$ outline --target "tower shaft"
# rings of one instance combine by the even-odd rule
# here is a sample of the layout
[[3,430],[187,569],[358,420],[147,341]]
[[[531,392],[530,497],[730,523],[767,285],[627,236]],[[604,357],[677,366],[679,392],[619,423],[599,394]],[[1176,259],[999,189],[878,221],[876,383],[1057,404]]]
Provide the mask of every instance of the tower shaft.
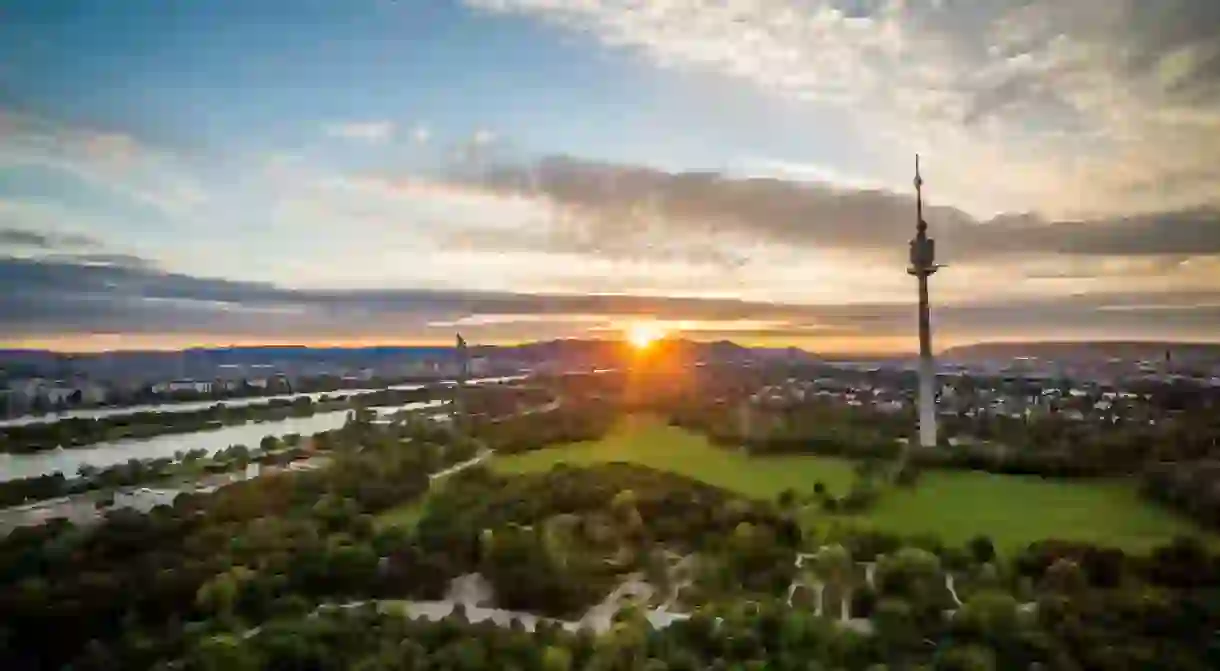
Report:
[[920,446],[925,447],[934,447],[937,443],[937,434],[935,400],[935,386],[936,374],[931,345],[931,337],[928,274],[920,274],[918,278],[919,292],[919,339],[920,347],[919,370],[919,420]]
[[919,358],[918,376],[919,438],[921,447],[935,447],[937,442],[936,411],[935,407],[936,375],[931,343],[930,303],[929,296],[929,278],[939,267],[935,262],[935,243],[927,234],[927,224],[922,217],[922,180],[919,169],[919,159],[916,155],[916,173],[914,183],[917,193],[917,229],[915,238],[910,242],[910,266],[907,273],[915,276],[918,282]]
[[456,339],[456,350],[458,361],[458,367],[456,384],[453,389],[451,427],[460,434],[468,430],[468,424],[465,389],[469,374],[469,354],[466,340],[458,333]]

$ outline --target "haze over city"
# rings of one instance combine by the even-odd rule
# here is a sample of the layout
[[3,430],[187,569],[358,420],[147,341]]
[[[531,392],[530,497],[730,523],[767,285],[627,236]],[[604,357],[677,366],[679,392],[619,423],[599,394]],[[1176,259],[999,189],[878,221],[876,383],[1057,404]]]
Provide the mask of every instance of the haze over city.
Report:
[[458,329],[473,343],[507,343],[562,337],[616,337],[642,327],[691,338],[834,351],[909,351],[915,348],[914,280],[904,272],[914,224],[913,158],[922,155],[926,217],[944,269],[931,281],[937,347],[996,339],[1217,341],[1220,301],[1220,5],[1212,0],[996,0],[767,0],[715,1],[391,0],[216,2],[2,0],[0,4],[0,346],[73,350],[160,348],[238,344],[449,344]]

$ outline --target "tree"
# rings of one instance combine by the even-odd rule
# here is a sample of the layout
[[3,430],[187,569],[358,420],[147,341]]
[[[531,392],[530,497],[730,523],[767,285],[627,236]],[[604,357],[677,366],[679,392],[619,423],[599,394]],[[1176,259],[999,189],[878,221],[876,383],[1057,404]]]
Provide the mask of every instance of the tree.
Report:
[[570,671],[572,667],[573,661],[572,655],[570,651],[563,647],[555,645],[551,645],[544,650],[542,658],[542,667],[543,671]]
[[245,583],[253,577],[253,571],[243,566],[235,566],[229,570],[215,576],[199,588],[196,594],[196,602],[200,607],[215,613],[218,617],[225,619],[231,617],[238,599],[239,593]]
[[644,566],[645,578],[657,591],[663,597],[667,596],[670,590],[669,567],[664,551],[659,547],[654,547],[648,551]]
[[637,508],[637,496],[632,490],[626,489],[618,493],[611,502],[611,509],[616,519],[626,533],[628,537],[636,537],[644,530],[644,521]]
[[966,632],[976,635],[993,644],[1011,639],[1020,629],[1018,603],[1012,595],[1003,592],[991,591],[984,591],[970,597],[954,617],[954,625]]
[[[575,536],[582,519],[578,516],[571,514],[559,514],[550,518],[543,524],[542,533],[542,539],[548,555],[562,567],[567,567],[571,555]],[[490,533],[491,529],[485,529],[483,533]]]
[[[840,594],[841,604],[841,621],[847,621],[850,617],[850,580],[854,566],[851,554],[841,545],[832,545],[824,548],[814,557],[815,571],[828,587]],[[826,612],[824,602],[822,612]]]
[[995,652],[987,648],[975,645],[951,647],[944,650],[936,658],[934,667],[936,671],[992,671],[997,668]]
[[871,619],[875,626],[876,633],[891,655],[899,655],[914,648],[923,640],[910,604],[899,598],[884,598],[877,603]]
[[979,535],[971,539],[969,543],[969,550],[975,562],[981,564],[991,562],[995,557],[995,550],[994,545],[991,539],[984,535]]
[[1085,574],[1076,562],[1067,558],[1062,558],[1057,560],[1047,569],[1042,581],[1045,588],[1064,594],[1080,594],[1088,585]]
[[257,671],[266,667],[257,654],[238,637],[226,634],[207,637],[192,649],[187,667],[200,669],[204,671]]
[[1220,580],[1220,565],[1213,565],[1206,546],[1197,538],[1180,536],[1175,538],[1171,544],[1156,548],[1152,554],[1148,568],[1149,579],[1158,584],[1178,588],[1186,588],[1214,584]]
[[930,588],[938,585],[943,586],[943,578],[939,559],[929,551],[913,547],[905,547],[890,555],[886,555],[879,560],[876,571],[876,582],[881,593],[888,595],[902,596],[916,602],[921,602],[929,596]]

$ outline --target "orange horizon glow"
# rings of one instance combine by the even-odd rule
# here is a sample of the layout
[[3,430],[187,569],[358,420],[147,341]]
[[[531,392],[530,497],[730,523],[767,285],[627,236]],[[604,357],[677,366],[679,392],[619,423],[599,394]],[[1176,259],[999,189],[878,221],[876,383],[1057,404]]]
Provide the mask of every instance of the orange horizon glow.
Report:
[[[173,351],[235,347],[276,347],[357,348],[378,346],[425,347],[452,347],[452,335],[435,338],[264,338],[185,334],[62,334],[0,340],[0,349],[48,350],[68,354],[76,353],[85,354],[113,351]],[[915,352],[915,338],[905,336],[825,337],[800,338],[760,337],[751,333],[751,337],[729,339],[745,347],[797,347],[811,352],[832,354],[841,353],[887,355],[906,355]],[[554,337],[534,339],[514,338],[484,338],[466,334],[472,345],[515,346],[542,340],[554,340]],[[625,325],[620,334],[600,333],[575,334],[569,338],[585,340],[614,340],[616,335],[630,344],[630,325]],[[697,330],[683,331],[680,337],[696,341],[724,340],[724,333],[710,337]],[[937,349],[975,342],[942,339],[937,344]],[[673,333],[659,326],[661,338]]]
[[638,322],[628,326],[625,331],[626,338],[633,348],[640,350],[644,350],[650,347],[653,343],[667,335],[666,330],[658,324],[647,322]]

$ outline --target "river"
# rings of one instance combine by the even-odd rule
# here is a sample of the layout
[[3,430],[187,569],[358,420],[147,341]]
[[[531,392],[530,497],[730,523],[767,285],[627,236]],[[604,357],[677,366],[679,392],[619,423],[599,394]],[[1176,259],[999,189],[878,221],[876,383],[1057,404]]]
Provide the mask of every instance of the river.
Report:
[[[229,407],[241,407],[268,403],[274,400],[292,400],[300,398],[309,398],[316,401],[323,396],[333,397],[369,393],[386,389],[397,390],[412,390],[424,388],[429,385],[416,383],[395,385],[383,388],[343,389],[333,391],[238,398],[234,399],[174,402],[117,407],[75,409],[59,413],[50,413],[42,415],[28,415],[0,420],[0,428],[40,423],[46,423],[75,418],[94,419],[143,412],[188,412],[206,409],[219,404]],[[526,375],[507,376],[471,379],[469,385],[491,384],[526,379]],[[456,380],[437,380],[429,384],[440,385],[454,385]]]
[[[195,449],[206,449],[210,454],[232,445],[243,444],[254,449],[266,435],[282,436],[295,433],[304,436],[341,427],[345,421],[348,410],[315,413],[309,417],[294,417],[278,420],[255,422],[190,433],[167,434],[146,439],[129,439],[100,443],[78,448],[53,450],[29,454],[14,454],[0,453],[0,482],[61,472],[66,477],[75,477],[79,466],[84,464],[102,468],[126,462],[131,459],[149,459],[173,456],[178,451],[186,452]],[[400,410],[416,410],[443,405],[445,401],[435,400],[408,404],[394,408],[378,408],[379,414],[386,414]]]

